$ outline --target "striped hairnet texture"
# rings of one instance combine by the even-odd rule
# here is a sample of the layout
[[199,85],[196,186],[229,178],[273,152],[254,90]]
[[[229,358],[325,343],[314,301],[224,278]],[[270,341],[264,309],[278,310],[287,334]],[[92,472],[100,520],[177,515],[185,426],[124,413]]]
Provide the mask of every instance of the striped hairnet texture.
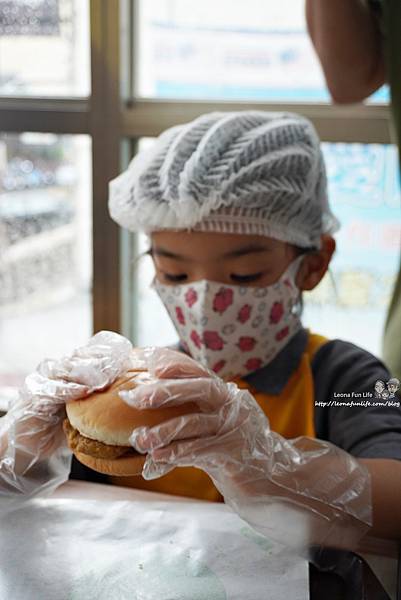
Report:
[[264,235],[306,247],[320,247],[321,233],[332,233],[338,229],[338,221],[331,212],[328,204],[325,168],[318,137],[312,125],[307,119],[291,113],[276,113],[261,111],[244,111],[240,112],[216,112],[203,115],[192,122],[169,129],[159,136],[151,149],[140,153],[134,158],[125,172],[110,183],[109,207],[112,218],[123,227],[133,231],[150,232],[163,229],[207,231]]

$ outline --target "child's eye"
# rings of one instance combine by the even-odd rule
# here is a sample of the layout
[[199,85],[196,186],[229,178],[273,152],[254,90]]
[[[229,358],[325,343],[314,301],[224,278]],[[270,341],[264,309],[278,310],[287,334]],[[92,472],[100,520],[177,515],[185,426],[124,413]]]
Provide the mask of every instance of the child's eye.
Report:
[[187,275],[185,274],[180,274],[176,275],[165,273],[163,273],[163,276],[166,281],[171,282],[179,282],[184,281],[187,279]]
[[256,281],[262,277],[263,273],[255,273],[257,274],[241,275],[231,274],[230,276],[232,280],[233,281],[237,283],[247,283]]

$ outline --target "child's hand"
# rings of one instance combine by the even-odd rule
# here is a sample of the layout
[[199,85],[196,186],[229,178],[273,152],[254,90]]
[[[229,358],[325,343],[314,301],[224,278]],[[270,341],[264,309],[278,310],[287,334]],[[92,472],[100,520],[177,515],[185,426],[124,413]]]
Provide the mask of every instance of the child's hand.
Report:
[[232,383],[226,383],[187,356],[167,349],[156,348],[148,352],[150,374],[159,379],[154,383],[143,385],[120,394],[126,403],[140,409],[153,409],[193,402],[199,406],[199,412],[172,419],[152,428],[144,427],[135,429],[131,437],[132,445],[141,453],[150,453],[151,458],[145,465],[144,475],[146,479],[152,479],[165,473],[175,466],[193,464],[209,471],[215,466],[222,467],[234,477],[247,461],[253,457],[252,451],[257,444],[265,440],[270,430],[267,418],[255,400],[249,392],[240,390]]
[[95,391],[103,389],[109,385],[123,372],[129,368],[131,359],[132,345],[127,339],[113,332],[103,331],[91,337],[86,345],[77,349],[70,355],[57,360],[47,359],[40,363],[36,370],[26,378],[21,394],[25,401],[32,404],[33,410],[45,414],[54,412],[54,408],[72,401],[84,398]]
[[[65,414],[64,405],[69,402],[87,397],[94,391],[102,389],[111,383],[130,366],[130,359],[132,347],[128,340],[111,332],[101,332],[90,339],[88,344],[78,349],[69,356],[58,360],[45,360],[38,366],[37,370],[28,376],[17,400],[4,417],[0,419],[0,499],[37,495],[50,491],[68,479],[70,468],[70,453],[66,446],[61,424]],[[3,501],[0,505],[0,510],[6,505]]]
[[176,466],[195,466],[208,473],[228,504],[246,520],[262,532],[285,543],[301,548],[313,543],[328,543],[350,547],[368,530],[371,520],[370,479],[366,468],[346,452],[327,442],[305,437],[290,441],[270,430],[268,419],[251,394],[232,383],[226,383],[185,355],[166,349],[152,349],[147,352],[147,368],[159,380],[124,393],[123,399],[135,408],[150,409],[194,402],[199,406],[199,412],[167,421],[156,427],[135,429],[131,437],[131,442],[137,451],[148,454],[143,473],[145,479],[152,479],[167,473]]

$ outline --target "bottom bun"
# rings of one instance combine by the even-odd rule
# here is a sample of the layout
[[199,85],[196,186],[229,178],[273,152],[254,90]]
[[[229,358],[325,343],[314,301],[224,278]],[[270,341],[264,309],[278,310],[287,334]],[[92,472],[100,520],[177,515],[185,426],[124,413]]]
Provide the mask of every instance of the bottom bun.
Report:
[[128,456],[115,459],[103,459],[89,456],[80,452],[74,452],[77,459],[86,466],[100,473],[113,476],[132,476],[141,474],[146,459],[146,455],[142,455]]

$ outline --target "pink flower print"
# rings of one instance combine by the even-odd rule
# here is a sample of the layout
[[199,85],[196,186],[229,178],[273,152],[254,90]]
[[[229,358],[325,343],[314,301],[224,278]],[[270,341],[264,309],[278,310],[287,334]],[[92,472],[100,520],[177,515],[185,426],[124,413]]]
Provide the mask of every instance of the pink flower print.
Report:
[[237,345],[240,349],[243,352],[252,351],[255,346],[256,342],[255,338],[248,336],[244,336],[240,337]]
[[175,309],[176,316],[177,320],[181,325],[185,325],[185,318],[182,310],[181,307],[176,306]]
[[233,302],[233,290],[226,288],[222,287],[215,296],[213,302],[213,310],[221,314],[226,311],[226,310]]
[[284,313],[284,310],[282,302],[275,302],[272,307],[270,313],[270,323],[273,324],[277,324],[281,319]]
[[203,337],[203,341],[206,347],[211,350],[218,351],[223,349],[224,341],[216,331],[205,331]]
[[201,338],[198,333],[194,330],[192,330],[190,336],[191,341],[192,341],[197,348],[201,348],[202,341]]
[[280,341],[286,337],[288,337],[287,336],[289,332],[289,328],[287,325],[286,327],[280,330],[275,336],[276,341]]
[[240,323],[244,323],[248,321],[250,317],[252,308],[250,304],[245,304],[240,310],[238,314],[237,319]]
[[197,291],[193,288],[189,288],[185,294],[184,299],[185,297],[186,304],[191,308],[196,302],[198,298]]
[[250,358],[245,364],[246,369],[250,371],[253,371],[258,369],[261,368],[262,364],[262,360],[258,358]]
[[225,366],[226,362],[225,360],[221,360],[214,364],[214,365],[212,368],[212,370],[216,373],[217,373]]

